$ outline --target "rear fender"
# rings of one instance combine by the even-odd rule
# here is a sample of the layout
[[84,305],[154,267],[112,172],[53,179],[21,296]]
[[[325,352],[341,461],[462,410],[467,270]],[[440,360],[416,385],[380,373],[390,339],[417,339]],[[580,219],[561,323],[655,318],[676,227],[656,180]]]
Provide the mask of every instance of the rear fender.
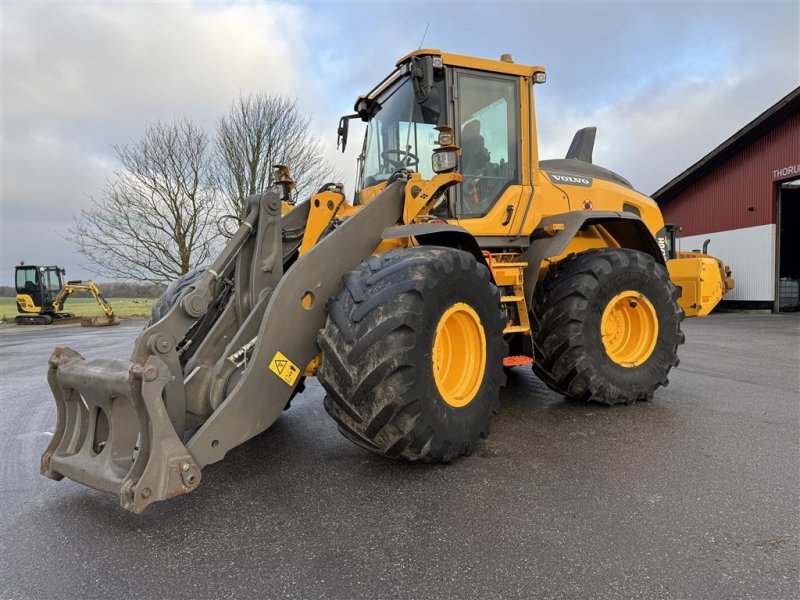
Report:
[[540,271],[545,259],[563,254],[577,233],[593,225],[602,225],[606,232],[622,247],[641,251],[651,255],[660,265],[665,265],[665,257],[655,238],[638,215],[628,212],[606,211],[572,211],[544,218],[532,234],[530,247],[518,259],[528,263],[524,273],[524,286],[526,299],[531,302]]

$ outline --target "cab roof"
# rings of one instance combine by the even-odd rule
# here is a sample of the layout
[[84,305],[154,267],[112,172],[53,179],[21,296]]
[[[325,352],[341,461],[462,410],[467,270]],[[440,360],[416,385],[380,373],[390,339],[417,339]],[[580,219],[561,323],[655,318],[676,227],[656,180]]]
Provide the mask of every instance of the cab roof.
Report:
[[443,60],[444,64],[448,66],[459,67],[512,75],[532,77],[535,72],[546,72],[545,68],[541,66],[524,65],[500,60],[495,60],[456,54],[447,53],[437,49],[419,49],[404,56],[396,62],[397,67],[409,61],[412,57],[421,56],[440,56]]

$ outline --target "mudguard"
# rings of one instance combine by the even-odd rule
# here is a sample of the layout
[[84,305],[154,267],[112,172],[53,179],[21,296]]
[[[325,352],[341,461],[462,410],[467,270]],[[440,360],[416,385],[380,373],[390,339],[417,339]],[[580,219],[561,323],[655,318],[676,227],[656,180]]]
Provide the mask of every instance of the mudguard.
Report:
[[524,284],[525,296],[530,305],[543,261],[548,257],[561,255],[578,232],[591,225],[602,225],[622,247],[643,251],[653,256],[660,264],[665,265],[664,256],[653,235],[638,215],[629,212],[605,211],[575,211],[545,217],[533,233],[530,247],[520,256],[519,261],[528,263],[524,273]]

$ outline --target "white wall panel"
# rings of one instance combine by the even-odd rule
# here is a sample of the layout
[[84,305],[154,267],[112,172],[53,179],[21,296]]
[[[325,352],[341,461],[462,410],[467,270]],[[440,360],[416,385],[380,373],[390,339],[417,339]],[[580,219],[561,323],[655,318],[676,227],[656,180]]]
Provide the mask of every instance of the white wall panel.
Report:
[[703,241],[711,238],[708,253],[719,258],[732,269],[732,275],[736,282],[735,289],[723,298],[727,300],[774,301],[775,245],[775,224],[759,226],[679,238],[677,244],[679,251],[689,251],[702,248]]

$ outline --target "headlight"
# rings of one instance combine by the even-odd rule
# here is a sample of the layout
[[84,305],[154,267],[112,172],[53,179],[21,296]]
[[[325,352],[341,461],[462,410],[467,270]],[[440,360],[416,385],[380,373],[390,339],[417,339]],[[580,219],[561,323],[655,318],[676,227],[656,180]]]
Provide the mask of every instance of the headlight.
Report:
[[457,167],[457,158],[458,154],[456,149],[451,150],[438,150],[433,152],[432,159],[432,168],[434,172],[439,173],[445,172],[453,170]]

